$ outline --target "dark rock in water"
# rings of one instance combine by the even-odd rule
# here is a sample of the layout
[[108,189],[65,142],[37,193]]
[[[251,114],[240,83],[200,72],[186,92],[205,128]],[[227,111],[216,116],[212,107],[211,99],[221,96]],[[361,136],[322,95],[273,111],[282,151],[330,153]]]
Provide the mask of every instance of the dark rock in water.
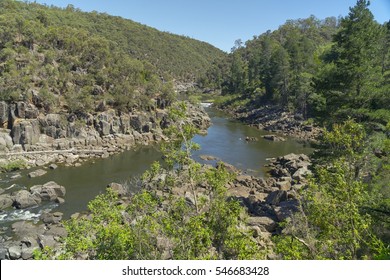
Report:
[[64,197],[66,193],[66,191],[65,187],[59,185],[53,181],[51,181],[43,185],[37,185],[30,188],[31,193],[36,194],[40,196],[42,200],[47,201],[54,201],[59,197]]
[[258,138],[256,137],[250,137],[248,136],[244,139],[248,142],[254,142],[258,141]]
[[50,164],[49,166],[49,170],[50,169],[54,170],[58,168],[58,166],[57,165],[53,163],[54,164]]
[[39,170],[36,170],[32,172],[31,172],[27,175],[31,178],[33,178],[45,175],[48,172],[42,169],[37,169]]
[[272,135],[264,135],[263,138],[270,141],[279,142],[286,141],[286,139],[280,136]]

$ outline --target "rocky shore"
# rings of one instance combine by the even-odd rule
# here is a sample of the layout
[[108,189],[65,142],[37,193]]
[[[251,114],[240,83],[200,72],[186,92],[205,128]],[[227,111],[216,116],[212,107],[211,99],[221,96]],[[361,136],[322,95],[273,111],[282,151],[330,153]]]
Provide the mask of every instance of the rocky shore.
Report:
[[[162,131],[171,124],[168,114],[168,110],[162,106],[149,111],[134,111],[126,113],[120,113],[112,109],[102,108],[98,113],[78,115],[70,113],[45,113],[34,103],[18,102],[9,104],[5,102],[0,102],[0,168],[16,161],[24,163],[26,167],[43,166],[52,163],[62,163],[68,165],[76,165],[90,158],[105,158],[112,154],[117,153],[137,145],[146,145],[166,139]],[[199,129],[204,130],[210,125],[210,119],[201,107],[188,104],[188,120],[194,123]]]
[[[303,154],[291,154],[270,160],[269,167],[270,178],[265,179],[247,175],[229,164],[218,162],[222,164],[231,172],[235,173],[235,179],[227,187],[229,196],[239,201],[247,210],[249,217],[247,224],[254,238],[260,240],[261,246],[270,252],[268,258],[273,259],[271,236],[278,232],[278,223],[284,220],[299,209],[299,190],[304,188],[311,173],[310,169],[311,163],[309,158]],[[0,241],[0,259],[31,259],[33,256],[32,252],[37,249],[42,249],[45,245],[55,249],[60,246],[62,237],[68,235],[61,222],[62,213],[56,212],[46,212],[40,216],[40,222],[36,224],[29,221],[14,222],[8,229],[2,231],[12,230],[12,237],[3,234]],[[158,194],[161,190],[161,182],[169,175],[176,182],[185,182],[186,178],[180,178],[184,175],[160,173],[147,181],[143,182],[143,188],[153,190]],[[118,203],[125,205],[129,203],[131,195],[126,186],[117,183],[113,183],[107,186],[119,194]],[[186,201],[191,204],[195,203],[192,193],[184,184],[180,183],[180,185],[171,189],[171,195],[185,197]],[[45,185],[30,188],[29,195],[43,194],[43,197],[49,198],[43,190]],[[206,190],[206,186],[201,184],[196,187],[200,195]],[[72,217],[77,219],[88,214],[75,213]],[[201,167],[205,170],[212,167],[206,164]],[[51,182],[50,187],[56,184]]]
[[[322,134],[322,129],[304,120],[303,116],[299,114],[293,114],[275,106],[263,106],[263,107],[255,109],[249,111],[245,108],[238,108],[234,110],[230,109],[222,109],[234,118],[253,127],[270,132],[292,137],[300,139],[304,141],[315,142],[318,137]],[[284,141],[283,137],[271,134],[264,138],[271,141]]]

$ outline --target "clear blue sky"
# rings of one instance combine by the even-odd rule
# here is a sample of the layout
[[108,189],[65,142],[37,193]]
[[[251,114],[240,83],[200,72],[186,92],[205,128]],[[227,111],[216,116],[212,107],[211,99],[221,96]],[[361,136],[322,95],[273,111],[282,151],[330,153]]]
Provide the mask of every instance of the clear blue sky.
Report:
[[[154,27],[162,31],[168,31],[175,34],[184,35],[200,40],[208,42],[225,51],[230,51],[236,39],[240,39],[244,42],[255,35],[259,35],[268,30],[275,30],[287,20],[292,19],[306,18],[313,15],[320,19],[330,16],[347,16],[350,7],[356,5],[356,0],[94,0],[39,0],[35,2],[64,7],[70,4],[84,11],[89,11],[93,10],[123,17]],[[370,9],[379,23],[383,23],[390,19],[390,0],[371,0]]]

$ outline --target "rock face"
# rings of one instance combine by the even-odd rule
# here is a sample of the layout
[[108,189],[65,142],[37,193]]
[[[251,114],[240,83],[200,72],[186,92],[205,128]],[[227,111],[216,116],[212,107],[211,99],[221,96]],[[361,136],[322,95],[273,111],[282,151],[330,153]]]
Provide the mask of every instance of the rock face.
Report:
[[[128,149],[137,144],[147,145],[167,138],[163,134],[163,129],[174,123],[169,119],[167,109],[157,108],[152,111],[144,111],[118,112],[112,109],[107,109],[105,105],[93,114],[53,113],[47,114],[42,106],[37,107],[33,104],[39,104],[39,100],[34,103],[21,102],[11,103],[0,102],[0,123],[4,128],[0,128],[0,153],[19,153],[18,157],[27,162],[29,166],[41,166],[57,162],[64,162],[68,165],[75,165],[90,157],[100,157],[105,158],[112,154]],[[188,120],[196,125],[204,133],[210,124],[210,120],[203,108],[188,104]],[[56,153],[50,154],[48,151],[69,151],[63,154]],[[87,152],[79,158],[78,150],[84,150]],[[99,154],[92,151],[101,150]],[[24,152],[33,152],[29,154],[21,154]],[[42,154],[36,152],[46,151]]]

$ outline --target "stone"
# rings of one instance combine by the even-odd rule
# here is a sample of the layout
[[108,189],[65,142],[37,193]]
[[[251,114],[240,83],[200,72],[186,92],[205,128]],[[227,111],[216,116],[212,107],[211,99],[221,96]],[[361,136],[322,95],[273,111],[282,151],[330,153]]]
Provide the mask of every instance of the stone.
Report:
[[291,182],[289,181],[280,181],[275,183],[275,188],[276,186],[279,190],[286,191],[287,191],[291,189]]
[[34,119],[30,119],[32,120],[21,120],[15,121],[11,131],[11,135],[13,140],[13,143],[15,144],[28,145],[26,144],[32,145],[36,144],[39,140],[40,134],[40,128],[38,120]]
[[41,196],[42,200],[47,200],[54,201],[59,197],[64,197],[66,193],[66,191],[65,187],[59,185],[53,181],[50,181],[42,186],[42,188],[39,194]]
[[21,253],[21,258],[24,260],[28,260],[33,258],[33,254],[36,249],[39,249],[39,247],[28,247],[22,246]]
[[3,210],[8,208],[12,206],[13,205],[13,201],[9,195],[7,194],[3,195],[0,195],[0,210]]
[[116,183],[112,182],[114,183],[111,183],[106,187],[112,190],[117,193],[120,197],[125,196],[129,193],[128,192],[126,188],[122,184]]
[[38,169],[32,172],[28,173],[28,177],[31,178],[39,177],[44,175],[48,172],[42,169]]
[[61,221],[62,217],[62,212],[61,215],[57,215],[53,213],[43,212],[40,218],[45,224],[57,224]]
[[65,199],[61,198],[62,197],[57,197],[55,200],[56,203],[60,204],[64,204],[65,203]]
[[13,206],[19,209],[24,209],[30,207],[36,206],[41,202],[41,198],[37,195],[32,194],[29,192],[25,190],[20,190],[19,193],[18,191],[14,197],[14,199]]
[[251,226],[257,226],[264,229],[269,232],[273,232],[276,228],[277,224],[274,220],[269,217],[263,216],[259,217],[249,217],[248,220],[248,225]]
[[279,204],[279,205],[274,207],[274,211],[277,218],[280,222],[291,216],[294,212],[298,211],[298,202],[295,200],[287,200],[289,201],[284,201]]
[[57,165],[53,163],[54,164],[50,164],[49,166],[49,169],[54,170],[58,168],[58,166]]
[[38,239],[39,244],[41,248],[48,247],[52,248],[56,247],[57,243],[57,241],[55,240],[53,235],[40,235]]
[[103,120],[102,119],[99,123],[101,135],[106,136],[104,135],[109,135],[110,133],[111,127],[109,123]]
[[21,257],[22,252],[21,251],[21,246],[13,246],[9,248],[8,247],[8,251],[10,259],[13,260],[20,259]]
[[299,182],[301,182],[305,180],[305,178],[311,175],[312,175],[312,173],[307,167],[303,167],[303,168],[298,169],[292,176],[293,179]]
[[277,205],[286,200],[287,200],[287,192],[282,190],[278,190],[270,193],[267,197],[265,203],[271,205]]
[[68,233],[67,232],[65,228],[60,224],[56,224],[54,225],[50,225],[50,227],[45,233],[45,235],[50,236],[52,236],[56,239],[55,237],[66,237]]
[[278,142],[286,141],[286,139],[280,136],[272,135],[265,135],[264,134],[263,139],[271,141]]

